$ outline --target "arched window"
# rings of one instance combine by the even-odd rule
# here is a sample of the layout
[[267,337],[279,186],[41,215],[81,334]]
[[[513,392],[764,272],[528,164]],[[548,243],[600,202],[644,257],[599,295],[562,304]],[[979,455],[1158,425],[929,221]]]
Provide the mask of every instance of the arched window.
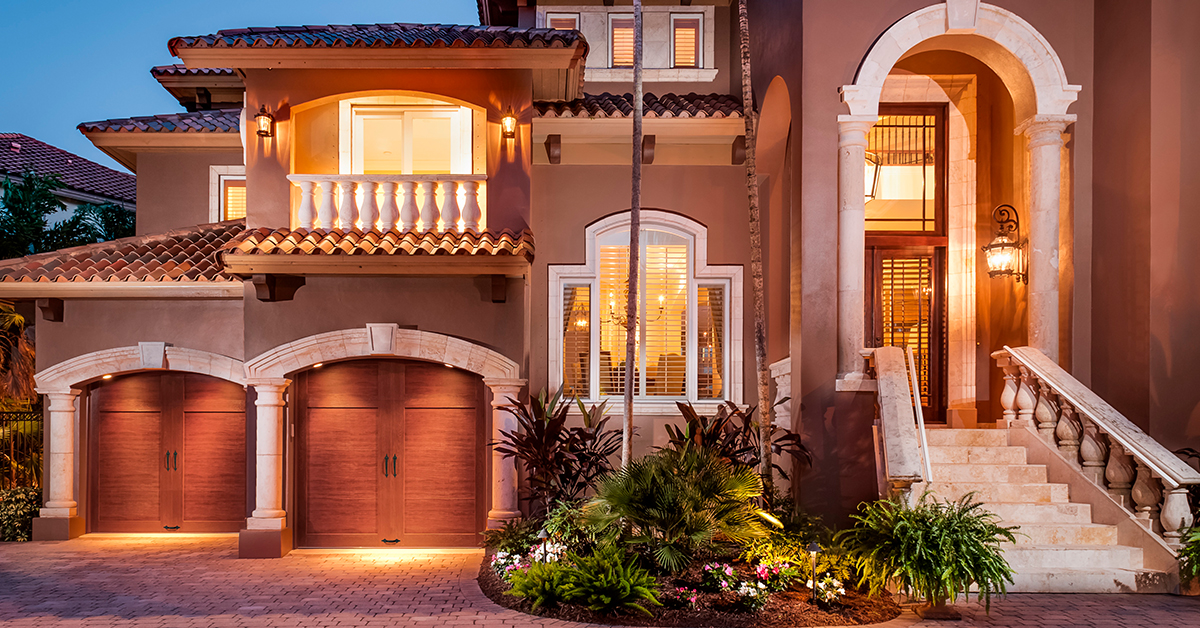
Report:
[[[661,402],[673,412],[675,401],[741,401],[741,270],[741,266],[708,266],[706,262],[707,234],[703,225],[669,212],[643,210],[635,341],[634,395],[640,402]],[[552,386],[563,388],[564,394],[591,400],[623,397],[625,384],[627,275],[629,254],[629,213],[623,212],[599,221],[587,229],[587,264],[550,266],[550,362]]]

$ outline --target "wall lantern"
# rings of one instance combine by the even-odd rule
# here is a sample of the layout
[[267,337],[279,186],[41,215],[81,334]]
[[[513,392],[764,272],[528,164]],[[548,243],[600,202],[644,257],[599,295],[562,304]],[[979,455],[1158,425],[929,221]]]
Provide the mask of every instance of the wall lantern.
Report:
[[254,117],[257,128],[257,135],[261,137],[272,137],[273,133],[274,116],[266,109],[265,105],[262,105],[259,112]]
[[502,118],[501,121],[503,139],[515,139],[516,135],[517,119],[512,109],[510,107]]
[[993,220],[997,223],[997,234],[991,243],[981,248],[986,256],[989,276],[994,277],[1014,276],[1018,283],[1028,283],[1028,276],[1024,248],[1026,243],[1021,237],[1018,214],[1013,206],[1005,204],[995,208],[992,213]]

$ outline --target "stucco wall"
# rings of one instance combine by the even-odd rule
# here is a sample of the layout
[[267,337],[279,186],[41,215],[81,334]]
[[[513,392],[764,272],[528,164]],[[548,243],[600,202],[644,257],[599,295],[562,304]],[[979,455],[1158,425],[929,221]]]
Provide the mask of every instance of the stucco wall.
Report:
[[145,152],[138,154],[137,201],[137,235],[162,233],[171,230],[210,222],[209,205],[210,165],[241,165],[243,160],[241,151],[210,151],[191,149],[190,150]]

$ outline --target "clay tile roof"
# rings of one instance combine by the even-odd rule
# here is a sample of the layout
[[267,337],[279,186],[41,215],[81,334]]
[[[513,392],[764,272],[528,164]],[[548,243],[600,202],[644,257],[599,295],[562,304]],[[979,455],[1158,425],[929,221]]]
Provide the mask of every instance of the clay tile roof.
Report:
[[174,64],[172,65],[156,66],[151,69],[151,75],[155,77],[166,76],[235,76],[233,68],[188,68],[182,64]]
[[474,47],[569,48],[578,44],[586,48],[586,42],[579,32],[569,30],[463,25],[440,25],[391,23],[384,24],[292,26],[247,28],[223,30],[211,35],[177,37],[170,40],[168,46],[171,53],[177,55],[178,50],[200,48],[374,48]]
[[224,274],[217,255],[222,248],[245,230],[244,219],[197,226],[157,235],[137,236],[0,261],[0,282],[144,282],[155,281],[228,282],[241,280]]
[[511,230],[457,233],[451,232],[435,233],[391,230],[386,232],[354,230],[295,229],[297,230],[260,228],[246,231],[224,246],[226,255],[496,255],[523,256],[531,260],[534,250],[533,236],[529,230],[515,232]]
[[[684,95],[670,93],[660,96],[649,94],[644,95],[644,116],[648,118],[726,118],[741,117],[743,109],[740,99],[734,96],[722,94],[699,94],[691,93]],[[586,94],[583,98],[570,101],[540,101],[534,103],[535,115],[541,118],[621,118],[633,116],[633,98],[631,94],[616,95],[606,92],[598,95]]]
[[80,123],[77,128],[82,132],[164,132],[239,133],[241,109],[223,109],[217,110],[165,114]]
[[136,176],[117,171],[33,138],[19,133],[0,133],[0,181],[6,174],[19,176],[28,169],[41,174],[58,173],[61,177],[62,183],[68,188],[118,200],[136,202]]

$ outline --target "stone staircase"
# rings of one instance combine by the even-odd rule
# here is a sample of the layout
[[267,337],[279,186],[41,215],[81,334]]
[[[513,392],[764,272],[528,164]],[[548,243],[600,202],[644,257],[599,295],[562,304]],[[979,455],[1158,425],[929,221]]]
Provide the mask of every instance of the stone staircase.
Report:
[[1168,580],[1163,573],[1143,568],[1143,549],[1118,544],[1118,526],[1093,523],[1091,504],[1072,503],[1068,484],[1049,483],[1046,465],[1028,464],[1026,447],[1009,445],[1009,430],[929,429],[927,433],[933,483],[913,485],[914,498],[927,489],[941,498],[955,500],[970,492],[1007,525],[1020,525],[1015,546],[1006,544],[1005,555],[1016,574],[1010,592],[1079,593],[1166,593]]

